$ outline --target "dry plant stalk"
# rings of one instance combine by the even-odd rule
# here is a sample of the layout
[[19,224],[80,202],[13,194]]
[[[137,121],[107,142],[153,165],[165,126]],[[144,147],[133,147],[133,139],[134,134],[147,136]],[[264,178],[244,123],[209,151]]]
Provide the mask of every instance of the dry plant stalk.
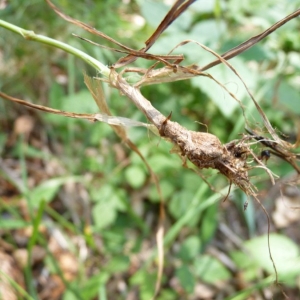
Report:
[[146,116],[151,123],[155,125],[159,132],[160,136],[174,144],[174,152],[178,153],[184,160],[189,159],[198,169],[211,168],[219,170],[221,174],[225,175],[229,180],[240,188],[249,195],[254,195],[254,189],[249,179],[248,170],[251,168],[247,165],[246,158],[249,151],[246,144],[236,141],[223,145],[215,135],[209,133],[190,131],[179,124],[170,120],[170,116],[166,118],[159,111],[155,109],[147,99],[140,93],[139,89],[131,86],[112,69],[112,76],[115,80],[111,80],[112,84],[135,103],[135,104]]

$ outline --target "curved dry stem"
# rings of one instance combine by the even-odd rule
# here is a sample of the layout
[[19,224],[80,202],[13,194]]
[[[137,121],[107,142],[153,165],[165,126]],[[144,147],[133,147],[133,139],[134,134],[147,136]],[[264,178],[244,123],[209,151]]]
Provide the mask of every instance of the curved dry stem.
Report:
[[3,99],[23,105],[33,109],[39,110],[45,112],[63,116],[65,117],[79,119],[84,119],[89,121],[94,122],[98,121],[106,123],[112,126],[121,127],[125,127],[140,126],[148,128],[157,134],[153,125],[137,121],[132,120],[128,118],[121,117],[100,113],[87,114],[85,113],[79,113],[63,111],[45,106],[35,104],[16,98],[10,96],[4,93],[0,92],[0,95]]
[[278,276],[278,274],[275,262],[272,255],[270,241],[270,217],[266,209],[262,203],[260,201],[257,196],[253,195],[254,198],[262,209],[267,218],[267,236],[268,250],[270,259],[272,262],[273,267],[275,274],[275,281],[276,285],[279,285]]
[[170,120],[170,116],[167,118],[156,109],[152,105],[140,92],[137,88],[130,85],[112,69],[111,83],[132,101],[139,108],[152,124],[154,124],[159,132],[160,136],[173,143],[175,147],[173,151],[184,159],[189,159],[198,169],[211,168],[217,169],[231,181],[242,189],[247,194],[252,195],[255,193],[254,188],[249,179],[248,174],[249,167],[244,156],[241,154],[247,151],[246,147],[235,142],[230,143],[226,145],[222,145],[218,138],[210,133],[196,132],[188,130],[177,123]]
[[[239,45],[233,48],[221,55],[223,59],[224,59],[228,60],[244,52],[249,49],[262,40],[289,21],[299,16],[300,14],[300,9],[299,9],[277,22],[269,28],[260,34],[255,36],[251,38]],[[202,67],[198,67],[200,71],[205,71],[221,63],[222,62],[218,59]]]

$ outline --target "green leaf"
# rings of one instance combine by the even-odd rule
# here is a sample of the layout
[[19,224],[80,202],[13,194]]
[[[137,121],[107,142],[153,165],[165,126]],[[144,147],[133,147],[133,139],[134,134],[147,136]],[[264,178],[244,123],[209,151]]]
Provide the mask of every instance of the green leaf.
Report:
[[174,195],[171,200],[168,207],[169,207],[170,212],[174,218],[175,217],[177,219],[181,217],[187,211],[194,196],[194,193],[193,193],[188,190],[182,190]]
[[74,112],[83,113],[95,113],[99,111],[99,110],[89,91],[87,89],[83,89],[78,92],[79,93],[69,95],[61,99],[61,106],[62,110],[70,111]]
[[[172,6],[168,6],[161,2],[150,0],[146,0],[148,1],[140,1],[140,6],[141,12],[143,16],[146,20],[147,24],[155,28],[158,26],[165,16],[171,7]],[[172,25],[167,28],[166,32],[174,31],[177,32],[180,30],[188,29],[192,21],[192,16],[189,9],[188,9],[173,22]]]
[[125,243],[128,242],[127,237],[124,233],[124,228],[116,228],[116,226],[115,226],[110,230],[104,230],[100,233],[103,237],[105,248],[105,252],[106,250],[109,255],[116,254],[123,254],[124,250]]
[[114,275],[117,273],[124,272],[128,269],[130,265],[130,261],[128,257],[126,256],[120,255],[122,256],[117,256],[112,258],[109,262],[108,265],[105,266],[105,270],[111,274],[115,274]]
[[122,211],[126,209],[125,208],[122,197],[123,198],[125,197],[124,190],[120,188],[116,188],[115,186],[111,185],[106,185],[99,189],[96,188],[91,191],[91,197],[93,201],[105,203],[109,203],[113,206]]
[[256,229],[255,216],[255,212],[256,214],[254,203],[253,201],[249,201],[248,205],[246,210],[244,210],[244,206],[248,199],[247,195],[243,192],[239,190],[238,190],[234,192],[234,202],[238,208],[241,216],[244,218],[249,232],[250,237],[252,237],[255,233]]
[[130,278],[130,285],[133,286],[138,286],[139,288],[140,294],[138,298],[139,299],[144,300],[148,300],[153,298],[154,294],[156,277],[156,274],[150,273],[149,271],[145,270],[141,270],[137,272]]
[[203,255],[195,260],[194,266],[195,270],[195,274],[202,280],[207,283],[213,284],[217,284],[218,282],[223,281],[230,279],[231,275],[229,271],[215,258],[211,256],[207,255]]
[[257,263],[250,259],[249,260],[249,255],[241,251],[231,251],[230,254],[231,258],[238,268],[242,270],[244,281],[249,282],[256,279],[257,277],[257,271],[258,267]]
[[201,246],[200,240],[198,236],[190,236],[183,242],[181,246],[178,254],[181,259],[185,261],[186,261],[190,260],[194,258],[199,254],[200,250],[200,244]]
[[1,155],[3,151],[8,138],[8,136],[6,134],[0,133],[0,153]]
[[148,24],[153,27],[156,28],[163,19],[165,15],[168,11],[168,6],[161,2],[157,2],[149,0],[147,1],[139,1],[140,3],[140,9],[141,13],[146,20],[147,24]]
[[203,1],[197,1],[192,5],[192,9],[198,13],[201,14],[212,13],[214,9],[215,4],[215,0],[206,0],[205,2]]
[[72,181],[77,181],[82,180],[82,177],[77,177],[73,176],[73,177],[58,178],[50,179],[41,183],[41,184],[34,188],[30,193],[29,197],[32,204],[35,208],[39,207],[41,202],[44,201],[47,203],[51,202],[54,198],[58,192],[61,186],[67,182]]
[[124,194],[122,189],[118,189],[110,185],[106,185],[99,189],[93,189],[91,192],[91,196],[92,200],[96,202],[93,208],[92,213],[95,225],[96,230],[102,229],[112,224],[116,219],[118,211],[125,211],[126,207],[123,202]]
[[24,228],[30,224],[30,223],[23,221],[25,220],[20,220],[8,219],[1,217],[0,220],[0,229],[7,230],[13,230],[17,229]]
[[169,155],[171,154],[165,155],[158,153],[159,154],[155,154],[148,159],[148,162],[149,164],[152,168],[155,173],[159,173],[160,172],[165,173],[166,171],[166,169],[174,169],[179,166],[180,162],[176,157],[172,156]]
[[291,112],[300,114],[299,95],[299,87],[295,87],[288,83],[289,82],[284,81],[279,87],[279,91],[278,96],[280,103],[287,107]]
[[[170,179],[166,178],[164,179],[163,179],[159,182],[163,198],[163,199],[167,199],[173,195],[175,191],[175,187],[173,183],[168,180]],[[152,185],[150,188],[149,197],[151,201],[155,202],[159,202],[160,200],[160,198],[157,189],[155,185]]]
[[[297,245],[290,239],[284,235],[276,234],[270,234],[270,244],[272,256],[274,260],[279,277],[290,277],[300,275],[300,268],[299,249]],[[254,260],[259,266],[265,270],[270,273],[274,273],[273,265],[269,255],[267,240],[267,235],[259,237],[250,240],[244,243],[244,246],[249,250],[251,254],[251,258],[249,257],[252,261]]]
[[133,188],[137,189],[143,186],[144,183],[146,179],[146,175],[144,169],[141,167],[136,165],[132,165],[125,169],[125,176],[127,181]]
[[77,296],[72,292],[74,291],[71,291],[68,289],[64,292],[62,300],[77,300]]
[[156,299],[159,300],[176,300],[178,299],[178,295],[175,291],[168,289],[163,289],[159,294],[158,298]]
[[218,205],[215,203],[206,209],[201,218],[201,222],[200,229],[201,227],[200,235],[203,245],[206,245],[213,237],[215,233],[218,223],[217,216],[218,218]]
[[189,268],[185,265],[182,266],[176,269],[176,276],[179,280],[182,287],[186,292],[190,294],[194,291],[195,283],[195,279]]
[[[189,39],[195,40],[207,46],[214,45],[218,43],[220,39],[224,34],[226,30],[226,26],[225,22],[218,20],[208,20],[200,22],[196,25],[195,25],[190,33]],[[198,46],[195,46],[200,50],[202,49]],[[204,51],[206,50],[201,50]]]
[[[194,86],[199,88],[201,91],[205,92],[220,110],[223,115],[228,118],[232,118],[232,114],[235,109],[239,107],[239,103],[229,95],[224,88],[211,79],[207,77],[194,77],[191,81]],[[238,100],[242,101],[241,100],[248,95],[242,83],[239,78],[235,75],[231,69],[226,66],[222,64],[213,68],[210,72],[211,75],[225,86],[227,90],[234,94]],[[246,85],[251,89],[256,88],[256,78],[255,73],[250,71],[242,60],[236,57],[233,66],[237,71],[243,79],[247,79]]]
[[84,282],[82,287],[80,288],[83,299],[93,299],[97,294],[101,285],[106,284],[106,283],[108,280],[110,275],[106,272],[102,271],[97,274],[91,277],[85,282]]
[[96,229],[99,230],[104,228],[110,225],[115,221],[117,214],[117,212],[116,207],[114,203],[108,201],[107,203],[101,202],[97,203],[93,208],[92,213],[95,226]]

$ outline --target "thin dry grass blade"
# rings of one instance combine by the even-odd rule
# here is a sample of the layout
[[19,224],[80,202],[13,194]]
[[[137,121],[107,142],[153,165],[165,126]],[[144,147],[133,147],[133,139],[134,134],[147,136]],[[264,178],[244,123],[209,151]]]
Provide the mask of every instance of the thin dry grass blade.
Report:
[[59,115],[70,118],[83,119],[93,122],[100,121],[109,124],[109,125],[123,128],[125,127],[140,126],[148,128],[155,132],[154,126],[150,124],[145,123],[132,120],[127,118],[109,115],[101,113],[88,114],[84,113],[67,112],[45,106],[35,104],[16,98],[10,96],[4,93],[0,92],[0,97],[7,100],[38,110],[45,112],[54,114]]
[[31,108],[34,109],[54,114],[61,115],[66,117],[84,119],[94,122],[96,120],[95,118],[95,114],[87,114],[81,113],[67,112],[40,105],[35,104],[16,98],[10,96],[4,93],[0,92],[0,97],[4,98],[3,99],[11,101]]
[[75,19],[71,18],[71,17],[66,15],[57,8],[50,0],[46,0],[46,1],[48,4],[60,17],[69,22],[84,29],[89,32],[107,40],[120,47],[130,52],[134,50],[124,45],[112,38],[105,34],[100,31],[97,30],[89,25]]
[[131,51],[117,49],[105,46],[97,43],[85,38],[79,36],[75,34],[72,35],[91,44],[92,44],[98,47],[100,47],[104,49],[120,53],[126,53],[124,54],[134,53],[130,55],[132,55],[137,58],[140,57],[148,60],[152,60],[159,61],[173,68],[173,64],[169,63],[168,60],[183,60],[183,55],[167,55],[153,54],[145,53],[138,51],[135,50]]
[[162,212],[163,210],[163,217],[161,213],[160,213],[160,218],[159,227],[156,234],[157,247],[158,251],[158,263],[157,278],[155,286],[155,290],[154,295],[152,298],[153,300],[157,296],[160,289],[162,280],[164,264],[164,245],[163,241],[164,235],[164,219],[165,221],[164,212],[164,206],[162,202],[161,201],[160,207],[160,211]]
[[189,1],[183,0],[179,0],[175,2],[173,6],[162,21],[155,31],[147,41],[145,42],[146,46],[145,51],[147,51],[156,41],[163,32],[181,15],[192,3],[196,1],[197,0],[187,0]]
[[278,284],[279,284],[278,278],[278,274],[275,262],[273,258],[272,251],[271,252],[270,237],[270,217],[266,209],[259,199],[254,195],[253,196],[254,198],[262,209],[264,213],[267,218],[267,236],[268,250],[270,259],[272,263],[275,274],[275,283]]
[[[282,19],[260,34],[253,37],[239,45],[233,48],[221,55],[222,59],[228,60],[242,53],[252,47],[266,37],[292,19],[298,17],[300,14],[300,9],[299,9]],[[204,71],[209,69],[221,63],[222,62],[218,59],[208,64],[203,67],[199,67],[199,71]]]
[[[159,37],[168,27],[170,25],[194,2],[197,0],[177,0],[167,14],[155,31],[151,36],[145,43],[146,45],[147,46],[141,49],[140,48],[140,52],[145,52],[150,49],[150,48],[156,41]],[[121,67],[133,62],[138,58],[132,55],[128,55],[128,56],[122,58],[117,61],[113,66],[117,68]],[[182,56],[182,59],[178,59],[175,63],[179,63],[183,58]]]
[[[163,59],[163,55],[155,55],[146,53],[143,51],[139,51],[129,48],[131,47],[126,46],[114,39],[100,31],[97,30],[89,25],[82,22],[78,20],[74,19],[69,16],[66,15],[57,8],[50,0],[46,0],[49,6],[61,17],[67,21],[73,24],[82,28],[91,33],[101,37],[125,50],[125,53],[129,53],[131,55],[136,59],[138,57],[142,57],[146,59],[153,60],[157,60],[162,62],[163,63],[172,67],[172,64],[167,61],[168,60],[182,60],[183,56],[182,55],[178,55],[169,57],[165,56]],[[122,52],[121,50],[110,48],[108,49],[111,50],[118,52]],[[114,66],[115,68],[120,67],[115,64]],[[86,39],[84,39],[87,41],[92,42]],[[96,43],[91,42],[95,45]]]

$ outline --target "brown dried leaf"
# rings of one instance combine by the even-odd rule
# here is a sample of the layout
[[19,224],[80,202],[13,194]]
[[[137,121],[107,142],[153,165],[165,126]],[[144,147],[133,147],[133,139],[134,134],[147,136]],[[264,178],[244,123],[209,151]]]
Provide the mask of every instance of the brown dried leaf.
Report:
[[[143,51],[139,51],[132,49],[129,47],[122,44],[116,40],[107,35],[102,32],[97,30],[89,25],[82,22],[78,20],[72,18],[66,15],[57,8],[50,0],[46,0],[50,7],[61,17],[67,21],[80,27],[91,33],[101,37],[125,50],[125,52],[130,53],[130,55],[134,56],[134,60],[138,57],[142,57],[146,59],[155,60],[157,60],[163,62],[164,64],[171,65],[167,60],[169,59],[173,59],[175,58],[170,58],[166,57],[165,59],[160,55],[156,55],[148,54]],[[118,64],[120,65],[115,64],[114,67],[117,68],[122,66],[125,64]],[[110,48],[110,50],[121,52],[123,52],[117,49]],[[175,59],[179,59],[179,60],[183,58],[183,57],[177,55]],[[89,41],[86,39],[80,38],[87,41]],[[95,44],[94,42],[91,43]]]
[[65,288],[64,284],[61,278],[57,275],[52,275],[46,278],[42,278],[38,281],[41,287],[41,291],[39,294],[39,299],[44,300],[60,300]]
[[71,252],[63,251],[65,252],[61,252],[56,256],[59,265],[64,276],[64,277],[67,281],[71,281],[75,279],[79,270],[78,258],[76,258]]
[[29,115],[22,115],[15,120],[14,125],[14,135],[18,136],[19,135],[23,135],[26,137],[28,137],[32,131],[35,125],[34,118]]
[[[159,37],[168,27],[174,21],[194,2],[197,0],[177,0],[167,14],[155,31],[151,36],[145,43],[147,47],[141,48],[139,52],[145,52],[150,49],[150,48],[156,41]],[[121,67],[133,62],[139,57],[135,55],[129,55],[127,56],[122,58],[117,61],[113,66],[117,68]],[[177,62],[175,63],[179,63],[183,58],[184,57],[180,58],[176,58]],[[142,56],[140,55],[139,55],[140,58]]]
[[20,299],[18,294],[10,282],[10,279],[14,281],[23,288],[24,288],[24,279],[21,271],[18,267],[14,259],[9,255],[2,252],[0,252],[0,295],[4,296],[6,297],[2,299],[9,300],[16,300]]
[[298,209],[294,209],[292,208],[298,205],[299,206],[300,201],[299,197],[295,198],[291,198],[286,196],[281,196],[275,200],[275,206],[276,206],[275,210],[272,215],[273,220],[277,228],[283,228],[287,227],[292,224],[290,223],[296,222],[300,220],[300,210]]

